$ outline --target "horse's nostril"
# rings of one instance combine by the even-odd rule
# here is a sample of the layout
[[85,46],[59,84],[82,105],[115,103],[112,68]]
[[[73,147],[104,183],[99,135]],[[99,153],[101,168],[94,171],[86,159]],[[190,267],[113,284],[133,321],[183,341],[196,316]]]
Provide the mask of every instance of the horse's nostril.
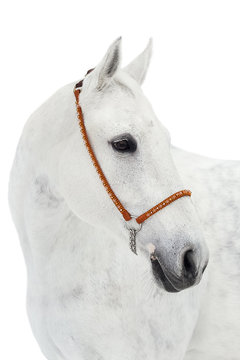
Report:
[[202,271],[202,275],[206,269],[207,265],[207,264],[203,267]]
[[197,268],[196,266],[194,254],[192,250],[187,250],[184,255],[183,258],[183,269],[186,277],[191,278],[196,278],[197,274]]

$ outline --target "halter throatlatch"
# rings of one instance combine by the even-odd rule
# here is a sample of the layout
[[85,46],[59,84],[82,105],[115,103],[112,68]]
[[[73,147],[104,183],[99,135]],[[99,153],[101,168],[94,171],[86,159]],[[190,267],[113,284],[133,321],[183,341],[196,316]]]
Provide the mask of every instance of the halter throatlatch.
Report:
[[[92,162],[98,174],[101,181],[109,196],[119,211],[122,215],[125,221],[127,222],[135,218],[136,222],[140,225],[138,228],[134,227],[128,227],[130,234],[130,247],[132,251],[136,254],[136,234],[141,228],[141,224],[145,221],[150,217],[170,204],[180,198],[184,196],[191,196],[191,190],[182,190],[177,192],[173,194],[156,205],[144,213],[137,217],[132,215],[127,211],[113,191],[101,168],[101,167],[95,155],[89,140],[84,122],[84,119],[81,107],[79,103],[79,97],[83,83],[83,79],[80,82],[75,85],[74,91],[76,102],[77,114],[79,122],[80,129],[82,136],[84,142],[90,156]],[[87,74],[92,71],[93,70],[88,70]]]

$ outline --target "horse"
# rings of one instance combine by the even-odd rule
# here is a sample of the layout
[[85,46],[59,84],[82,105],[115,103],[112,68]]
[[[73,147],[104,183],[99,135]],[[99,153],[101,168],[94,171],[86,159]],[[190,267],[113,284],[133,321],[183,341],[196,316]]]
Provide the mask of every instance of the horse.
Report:
[[[152,43],[126,67],[120,69],[121,55],[121,37],[109,47],[102,60],[81,82],[78,106],[82,111],[86,131],[91,148],[111,188],[131,218],[126,221],[106,191],[93,165],[80,130],[73,83],[66,85],[53,95],[31,115],[24,128],[18,145],[9,180],[9,205],[20,240],[27,268],[27,312],[33,333],[45,357],[50,360],[158,360],[239,360],[240,356],[240,279],[240,163],[236,161],[224,161],[196,155],[172,146],[168,131],[157,118],[141,88],[151,59]],[[136,228],[136,218],[157,203],[185,188],[191,188],[192,196],[182,196],[147,219],[140,230]],[[134,231],[135,253],[129,249],[129,229]]]

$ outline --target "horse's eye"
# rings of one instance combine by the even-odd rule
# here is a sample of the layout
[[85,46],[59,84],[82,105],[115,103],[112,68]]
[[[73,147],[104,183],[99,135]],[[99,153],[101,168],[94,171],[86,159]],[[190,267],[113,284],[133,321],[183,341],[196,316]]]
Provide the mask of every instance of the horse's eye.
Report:
[[137,147],[137,143],[135,139],[129,134],[122,134],[122,135],[115,137],[111,142],[113,149],[118,151],[119,152],[132,152],[136,151]]

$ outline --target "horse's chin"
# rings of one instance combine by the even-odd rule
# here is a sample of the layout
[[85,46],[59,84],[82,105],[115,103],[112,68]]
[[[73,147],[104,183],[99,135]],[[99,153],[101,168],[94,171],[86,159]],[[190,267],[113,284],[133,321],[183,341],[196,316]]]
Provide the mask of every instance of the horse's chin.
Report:
[[152,269],[155,281],[159,287],[164,288],[167,292],[174,293],[181,291],[181,290],[175,288],[168,278],[166,276],[159,262],[156,260],[157,261],[152,261]]

